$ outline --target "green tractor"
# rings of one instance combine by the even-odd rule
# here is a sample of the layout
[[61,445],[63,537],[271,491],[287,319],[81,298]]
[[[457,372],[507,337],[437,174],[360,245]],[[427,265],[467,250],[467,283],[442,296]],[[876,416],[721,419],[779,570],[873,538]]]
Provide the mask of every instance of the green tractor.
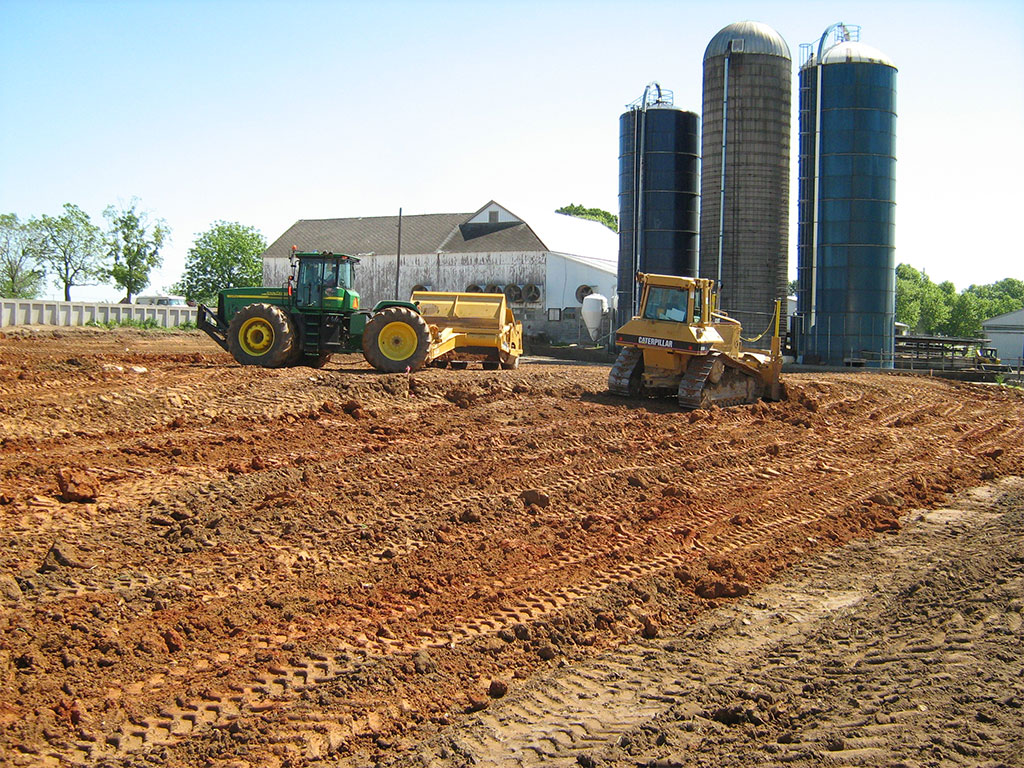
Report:
[[298,365],[322,367],[333,353],[352,353],[362,351],[369,363],[380,371],[393,372],[418,369],[425,363],[430,344],[430,330],[413,302],[382,301],[370,311],[359,310],[359,293],[352,289],[354,266],[360,260],[353,256],[328,252],[293,252],[293,269],[285,287],[232,288],[219,292],[217,311],[200,304],[196,324],[241,364],[274,368]]
[[381,301],[370,311],[359,308],[359,294],[352,289],[354,267],[359,258],[330,252],[297,252],[292,248],[292,273],[284,287],[227,288],[219,293],[217,311],[200,304],[196,324],[240,364],[275,368],[298,365],[322,367],[333,353],[361,352],[375,369],[386,373],[413,372],[428,364],[454,364],[460,351],[473,352],[495,366],[516,367],[522,351],[522,326],[515,321],[503,295],[415,293],[410,301]]

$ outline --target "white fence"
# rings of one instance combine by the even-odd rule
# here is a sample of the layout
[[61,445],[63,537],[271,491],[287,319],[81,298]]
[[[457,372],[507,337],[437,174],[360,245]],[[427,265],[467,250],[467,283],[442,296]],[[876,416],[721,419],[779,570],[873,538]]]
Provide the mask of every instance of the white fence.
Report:
[[29,300],[0,299],[0,328],[24,325],[81,326],[91,322],[100,323],[117,323],[128,321],[144,322],[151,319],[163,327],[173,327],[196,321],[197,308],[187,306],[165,306]]

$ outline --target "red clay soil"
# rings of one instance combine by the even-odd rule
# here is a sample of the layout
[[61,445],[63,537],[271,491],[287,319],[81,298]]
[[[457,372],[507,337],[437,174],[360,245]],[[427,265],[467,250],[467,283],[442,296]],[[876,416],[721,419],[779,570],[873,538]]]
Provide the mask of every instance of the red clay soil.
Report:
[[686,414],[667,401],[626,402],[604,393],[608,367],[528,364],[516,371],[442,370],[380,376],[357,357],[338,357],[323,370],[239,367],[201,334],[85,330],[9,334],[0,341],[0,752],[9,765],[311,765],[327,761],[392,759],[544,671],[676,627],[769,581],[781,569],[843,542],[899,529],[904,511],[939,504],[950,494],[1006,475],[1024,475],[1024,395],[1018,390],[910,376],[863,374],[786,375],[787,401]]

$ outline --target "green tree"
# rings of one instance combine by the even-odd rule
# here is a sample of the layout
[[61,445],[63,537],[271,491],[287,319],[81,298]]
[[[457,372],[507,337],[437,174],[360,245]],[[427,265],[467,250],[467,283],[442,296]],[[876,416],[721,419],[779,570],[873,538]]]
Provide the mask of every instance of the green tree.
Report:
[[148,212],[138,210],[138,201],[133,199],[127,207],[117,208],[110,206],[103,212],[109,223],[106,244],[110,262],[104,273],[116,286],[126,291],[126,299],[130,303],[133,296],[138,295],[149,283],[149,276],[152,270],[160,266],[162,262],[159,252],[169,234],[166,224],[160,219],[150,224]]
[[265,239],[257,229],[235,222],[216,221],[207,232],[198,235],[188,254],[183,278],[174,288],[175,292],[184,295],[187,299],[209,303],[219,291],[226,288],[256,286],[262,282],[262,262],[260,257],[267,247]]
[[596,208],[586,208],[582,205],[570,204],[557,209],[555,212],[574,217],[590,220],[597,221],[610,229],[614,232],[618,232],[618,219],[616,215],[602,209]]
[[1024,308],[1024,282],[1013,278],[1006,278],[991,284],[981,285],[971,285],[955,298],[950,319],[942,331],[948,335],[967,336],[983,336],[982,322],[992,317]]
[[970,285],[966,290],[979,298],[985,306],[985,311],[989,313],[985,319],[1016,310],[1024,306],[1024,281],[1012,278],[1006,278],[995,283],[981,286]]
[[935,285],[925,273],[905,264],[900,264],[896,271],[896,320],[908,324],[914,332],[959,337],[978,337],[982,335],[982,322],[992,317],[1021,309],[1024,305],[1024,281],[1009,277],[988,285],[971,285],[958,294],[953,283],[946,281]]
[[981,335],[982,329],[981,324],[983,320],[987,319],[986,303],[972,292],[965,290],[955,298],[948,320],[937,330],[944,335],[954,337],[976,337]]
[[906,264],[899,264],[896,269],[896,284],[895,317],[896,321],[904,323],[912,330],[917,331],[921,316],[921,302],[925,277],[921,272]]
[[[951,294],[938,285],[933,283],[924,274],[924,281],[921,287],[920,312],[919,327],[921,332],[931,335],[938,333],[950,317],[955,297],[955,288]],[[952,283],[947,284],[952,288]]]
[[0,214],[0,296],[7,298],[24,299],[37,298],[42,289],[45,272],[33,255],[32,230],[28,224],[21,222],[15,214]]
[[44,215],[29,222],[35,235],[32,241],[32,255],[45,265],[53,276],[56,285],[63,287],[65,301],[71,301],[70,290],[72,286],[83,285],[102,275],[102,237],[100,228],[94,225],[87,214],[74,204],[65,203],[63,207],[64,213],[56,217]]

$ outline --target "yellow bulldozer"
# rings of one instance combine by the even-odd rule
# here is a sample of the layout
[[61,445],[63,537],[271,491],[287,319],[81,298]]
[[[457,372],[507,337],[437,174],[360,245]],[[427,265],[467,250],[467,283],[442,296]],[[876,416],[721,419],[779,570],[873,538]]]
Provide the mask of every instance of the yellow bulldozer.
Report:
[[779,337],[779,302],[775,308],[775,329],[769,352],[742,347],[741,323],[717,310],[714,280],[639,273],[637,279],[641,292],[638,314],[618,329],[615,335],[616,344],[622,348],[609,376],[608,387],[612,394],[631,397],[675,395],[681,407],[688,410],[751,403],[761,399],[778,400],[782,392],[780,374],[782,361]]

